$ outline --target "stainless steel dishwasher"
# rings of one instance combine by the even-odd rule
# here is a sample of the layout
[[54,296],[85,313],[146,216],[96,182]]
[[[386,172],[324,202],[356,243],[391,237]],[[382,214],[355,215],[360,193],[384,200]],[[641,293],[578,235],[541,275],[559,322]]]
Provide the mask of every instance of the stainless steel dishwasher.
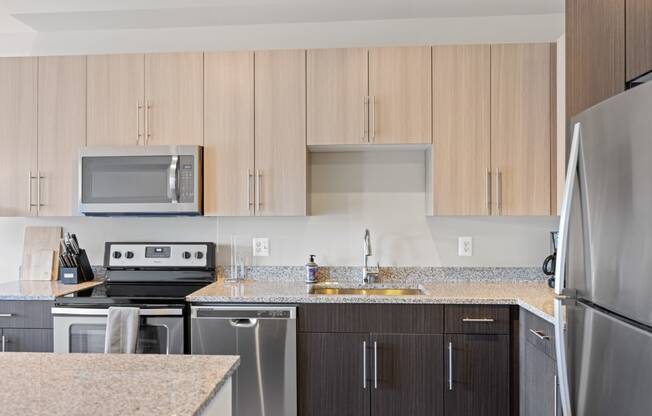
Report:
[[191,306],[191,354],[230,355],[240,355],[241,363],[234,377],[233,392],[234,416],[293,416],[297,414],[296,333],[296,307],[264,305],[217,305],[213,306]]

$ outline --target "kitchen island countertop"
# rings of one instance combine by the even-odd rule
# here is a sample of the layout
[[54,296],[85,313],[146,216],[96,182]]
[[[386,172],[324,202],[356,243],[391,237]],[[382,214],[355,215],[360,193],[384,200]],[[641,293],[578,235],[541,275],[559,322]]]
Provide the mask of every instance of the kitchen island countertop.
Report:
[[92,415],[96,416],[113,415],[200,415],[230,378],[241,362],[238,356],[212,356],[133,354],[64,354],[42,353],[0,353],[0,415]]
[[47,281],[19,280],[0,283],[0,300],[53,300],[58,297],[73,293],[99,285],[104,281],[100,279],[94,280],[78,284],[68,285],[62,283],[58,281]]
[[[409,287],[420,288],[425,293],[417,295],[384,296],[380,295],[318,295],[309,293],[310,286],[300,281],[266,281],[246,280],[235,282],[227,282],[220,280],[187,296],[186,300],[193,303],[405,303],[472,304],[510,304],[517,305],[550,322],[554,322],[554,310],[553,305],[554,293],[545,282],[517,282],[507,281],[485,282],[454,281],[448,282],[426,282],[419,284],[369,284],[364,287]],[[346,287],[356,287],[362,285],[350,282],[332,283],[325,284]]]

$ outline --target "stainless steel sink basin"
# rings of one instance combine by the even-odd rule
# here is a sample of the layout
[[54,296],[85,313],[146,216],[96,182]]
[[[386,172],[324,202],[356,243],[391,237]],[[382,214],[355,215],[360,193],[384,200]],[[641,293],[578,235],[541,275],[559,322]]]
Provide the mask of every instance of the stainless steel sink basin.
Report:
[[317,286],[311,288],[309,293],[317,295],[365,295],[388,296],[396,296],[419,295],[425,294],[420,288],[377,288],[369,287],[371,288],[355,287],[356,288],[348,287],[321,287]]

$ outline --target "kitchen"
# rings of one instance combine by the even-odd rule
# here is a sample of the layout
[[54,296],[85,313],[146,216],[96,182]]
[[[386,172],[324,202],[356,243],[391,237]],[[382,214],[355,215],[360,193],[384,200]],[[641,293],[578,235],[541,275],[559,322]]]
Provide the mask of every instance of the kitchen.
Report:
[[[7,4],[6,47],[0,50],[2,142],[0,225],[0,328],[3,352],[0,363],[9,370],[53,351],[53,369],[77,364],[85,377],[93,378],[93,368],[116,367],[89,382],[102,391],[129,372],[111,352],[159,353],[127,355],[157,361],[142,365],[179,367],[179,379],[209,367],[189,389],[203,392],[184,401],[176,387],[158,390],[173,401],[158,409],[126,383],[119,396],[133,398],[134,407],[112,411],[89,401],[85,412],[116,414],[488,414],[614,414],[626,393],[614,386],[608,404],[592,408],[573,395],[579,380],[560,376],[575,356],[558,353],[562,308],[540,265],[559,245],[561,265],[577,243],[564,220],[567,161],[580,156],[571,122],[581,112],[588,127],[592,119],[582,111],[620,92],[649,67],[634,49],[633,8],[650,13],[642,3],[630,0],[608,12],[584,11],[586,1],[480,4],[476,2],[418,2],[405,9],[384,1],[376,13],[338,3],[334,10],[292,5],[250,6],[245,15],[209,0],[189,6],[180,0],[156,8],[144,0],[131,5],[77,4],[51,10],[35,1]],[[650,399],[630,392],[631,414],[646,414]],[[36,403],[22,413],[71,414],[71,407],[43,408]],[[645,320],[637,321],[640,354],[650,350]],[[548,273],[565,282],[564,267],[548,268]],[[44,382],[45,372],[33,371],[24,379]],[[619,313],[635,321],[635,306]],[[586,68],[590,57],[607,69]],[[634,232],[630,245],[645,238]],[[640,378],[638,386],[650,386],[651,380]],[[598,40],[611,48],[589,47]],[[16,398],[8,388],[2,400]],[[639,372],[652,365],[642,359]],[[622,73],[601,73],[622,66]]]

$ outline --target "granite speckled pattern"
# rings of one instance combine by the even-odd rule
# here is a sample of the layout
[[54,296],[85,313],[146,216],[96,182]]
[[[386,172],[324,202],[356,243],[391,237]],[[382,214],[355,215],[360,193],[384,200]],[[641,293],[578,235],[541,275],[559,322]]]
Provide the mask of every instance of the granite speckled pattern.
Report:
[[[380,280],[384,282],[392,281],[403,282],[444,281],[531,281],[540,281],[546,278],[540,267],[420,267],[392,266],[380,268]],[[304,266],[246,266],[245,270],[246,280],[275,281],[301,281],[305,279],[306,271]],[[354,266],[323,266],[318,269],[318,281],[355,281],[361,279],[362,268]],[[217,270],[218,277],[225,279],[228,275],[228,267],[220,266]]]
[[[196,303],[428,303],[451,304],[509,304],[518,305],[551,322],[555,321],[553,303],[554,293],[545,282],[476,281],[424,281],[420,284],[394,282],[390,283],[370,284],[364,287],[406,287],[422,289],[423,294],[394,296],[372,295],[317,295],[309,293],[311,285],[295,281],[263,281],[247,280],[236,282],[226,282],[221,280],[187,296],[188,301]],[[346,282],[330,282],[317,284],[324,286],[355,287],[361,284]]]
[[84,415],[104,416],[123,415],[198,415],[238,367],[240,360],[238,356],[224,356],[93,354],[13,353],[2,353],[0,357],[0,415],[63,415],[67,416]]
[[63,284],[58,281],[40,281],[20,280],[8,282],[0,284],[0,300],[51,300],[61,296],[99,285],[104,281],[100,279],[95,280],[75,285],[67,285]]

